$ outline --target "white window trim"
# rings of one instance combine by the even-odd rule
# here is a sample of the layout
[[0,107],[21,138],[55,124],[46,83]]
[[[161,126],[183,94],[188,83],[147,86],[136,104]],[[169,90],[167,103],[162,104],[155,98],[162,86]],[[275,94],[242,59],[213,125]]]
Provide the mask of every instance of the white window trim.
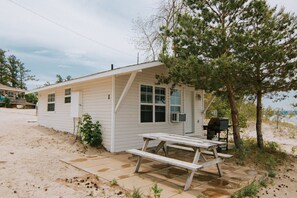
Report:
[[[72,90],[69,86],[69,88],[65,88],[64,91],[64,101],[63,101],[65,105],[67,105],[71,104],[71,102],[69,103],[65,103],[65,98],[70,97],[71,98],[71,94]],[[67,89],[70,89],[70,95],[66,95],[65,92]],[[70,99],[70,100],[71,100],[72,99]]]
[[[143,125],[152,124],[166,124],[168,121],[167,114],[168,116],[168,102],[167,98],[168,94],[168,88],[166,86],[150,84],[146,83],[139,83],[139,96],[138,94],[139,100],[139,112],[139,124],[145,124]],[[151,122],[141,122],[141,105],[149,105],[153,106],[153,121]],[[142,103],[141,100],[141,87],[142,85],[147,86],[152,86],[153,88],[153,93],[152,97],[153,101],[152,103]],[[156,104],[155,101],[155,87],[165,88],[165,104]],[[155,122],[155,106],[164,106],[165,108],[165,121],[163,122]]]
[[[55,112],[56,110],[56,105],[54,105],[55,107],[54,106],[54,111],[49,111],[48,108],[48,104],[55,104],[56,102],[56,93],[55,92],[53,93],[48,93],[47,96],[47,102],[46,109],[48,113]],[[50,101],[49,103],[48,99],[49,95],[51,95],[54,94],[55,98],[55,100],[54,101]]]

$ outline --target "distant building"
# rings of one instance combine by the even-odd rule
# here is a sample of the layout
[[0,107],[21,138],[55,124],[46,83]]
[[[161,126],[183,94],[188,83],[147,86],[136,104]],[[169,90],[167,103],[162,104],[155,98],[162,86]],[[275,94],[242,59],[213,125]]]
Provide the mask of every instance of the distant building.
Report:
[[26,101],[23,97],[24,97],[25,90],[17,88],[11,87],[1,84],[0,85],[0,106],[4,106],[5,97],[6,99],[7,97],[10,101],[10,107],[15,108],[31,108],[35,106],[34,104],[28,103]]

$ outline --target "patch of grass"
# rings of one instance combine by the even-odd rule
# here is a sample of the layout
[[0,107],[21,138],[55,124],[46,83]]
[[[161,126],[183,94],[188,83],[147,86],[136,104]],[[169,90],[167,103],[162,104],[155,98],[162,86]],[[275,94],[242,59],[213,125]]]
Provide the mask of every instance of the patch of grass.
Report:
[[266,178],[259,180],[260,187],[261,186],[266,188],[267,187],[269,182],[267,178]]
[[252,197],[256,196],[259,191],[259,190],[261,187],[261,186],[258,182],[254,181],[252,183],[245,187],[241,190],[232,196],[232,198],[237,198]]
[[196,198],[207,198],[209,197],[202,194],[200,194],[196,196],[198,197]]
[[274,178],[276,175],[276,171],[272,170],[268,171],[268,176],[272,178]]
[[242,189],[238,192],[233,195],[232,194],[232,198],[240,198],[251,197],[255,197],[259,191],[261,187],[267,187],[268,183],[269,182],[267,178],[265,178],[258,181],[254,181]]
[[178,189],[178,194],[180,194],[184,191],[182,189]]
[[132,194],[132,198],[141,198],[143,193],[141,192],[139,188],[134,188]]
[[280,145],[275,142],[265,142],[265,145],[266,149],[267,149],[274,152],[279,151],[281,151]]
[[291,149],[291,153],[294,154],[297,150],[297,146],[293,146]]
[[264,148],[260,150],[257,146],[257,142],[256,139],[252,138],[248,138],[244,140],[243,141],[243,148],[234,150],[232,154],[233,154],[237,164],[240,165],[253,165],[263,170],[270,171],[274,171],[278,168],[277,167],[282,165],[287,162],[289,158],[287,154],[281,150],[280,146],[277,143],[273,142],[265,142],[264,144]]
[[110,183],[111,186],[117,186],[118,184],[117,180],[115,178],[113,179],[112,180]]
[[154,198],[160,198],[161,196],[161,192],[164,190],[160,188],[156,182],[151,188],[152,192],[153,190]]
[[289,138],[291,139],[295,139],[296,137],[296,131],[292,130],[289,130],[288,134],[289,132]]

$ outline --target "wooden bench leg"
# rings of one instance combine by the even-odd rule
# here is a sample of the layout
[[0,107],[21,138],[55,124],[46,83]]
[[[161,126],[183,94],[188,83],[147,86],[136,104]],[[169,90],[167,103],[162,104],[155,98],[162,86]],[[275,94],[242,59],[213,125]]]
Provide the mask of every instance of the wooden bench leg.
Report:
[[[191,171],[191,172],[188,177],[184,188],[185,191],[189,189],[191,185],[193,177],[195,173],[195,171]],[[200,151],[197,149],[196,148],[195,155],[193,162],[195,164],[197,164],[200,157]]]
[[[139,170],[141,163],[142,159],[143,158],[139,156],[138,159],[135,170],[135,172],[136,174]],[[142,151],[146,151],[148,144],[150,140],[151,139],[145,139],[144,142],[142,149]]]
[[[222,175],[222,171],[219,163],[216,164],[218,171],[220,178]],[[214,158],[217,159],[218,158],[218,154],[216,148],[213,148],[213,150]]]
[[200,154],[201,153],[200,156],[201,161],[206,162],[207,161],[204,155],[202,154],[200,148],[199,149]]
[[164,146],[166,142],[165,141],[161,141],[157,146],[155,150],[156,155],[160,149],[163,148],[164,148]]
[[168,157],[168,147],[166,146],[166,142],[163,147],[163,151],[164,151],[166,157]]

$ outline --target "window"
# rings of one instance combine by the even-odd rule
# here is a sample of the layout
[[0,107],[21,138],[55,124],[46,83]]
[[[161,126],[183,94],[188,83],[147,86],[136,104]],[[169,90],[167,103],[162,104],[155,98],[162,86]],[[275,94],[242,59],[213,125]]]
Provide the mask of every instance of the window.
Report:
[[164,88],[159,87],[155,87],[155,122],[165,122],[166,116],[166,89]]
[[55,111],[55,94],[49,94],[48,96],[48,100],[47,111]]
[[14,97],[14,93],[10,91],[8,93],[8,97]]
[[153,122],[153,86],[151,86],[141,85],[141,122],[144,123],[149,122]]
[[180,113],[181,111],[181,94],[180,90],[176,89],[172,89],[170,95],[170,112],[173,113]]
[[71,89],[69,88],[70,89],[65,89],[65,97],[64,102],[67,103],[71,103]]
[[156,87],[145,85],[141,85],[141,91],[140,96],[141,100],[140,111],[140,119],[141,123],[160,122],[165,122],[166,120],[166,89],[161,87]]

